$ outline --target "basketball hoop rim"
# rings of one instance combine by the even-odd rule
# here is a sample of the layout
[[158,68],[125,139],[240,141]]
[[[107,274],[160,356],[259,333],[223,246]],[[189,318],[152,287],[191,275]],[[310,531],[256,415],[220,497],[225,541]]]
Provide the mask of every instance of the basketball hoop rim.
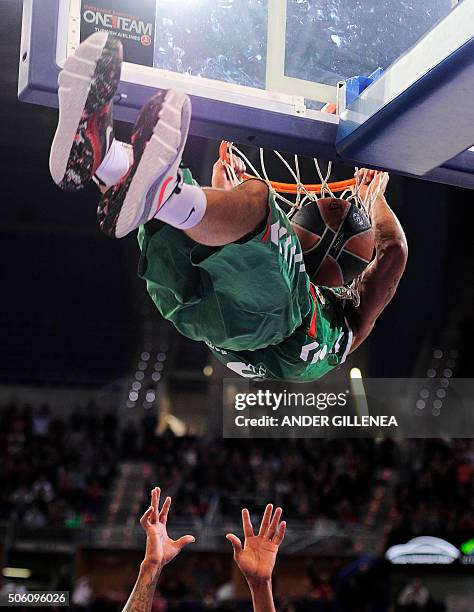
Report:
[[[354,177],[343,181],[329,182],[324,186],[321,184],[303,184],[304,189],[310,193],[321,194],[323,190],[323,187],[327,187],[334,193],[341,193],[355,186],[357,181]],[[295,183],[290,183],[274,181],[270,180],[269,182],[272,187],[277,193],[295,195],[301,192],[302,188]],[[231,164],[228,149],[233,144],[230,142],[225,140],[221,142],[219,149],[219,157],[222,162],[226,164]],[[246,173],[242,176],[244,180],[249,180],[258,178],[251,174]]]

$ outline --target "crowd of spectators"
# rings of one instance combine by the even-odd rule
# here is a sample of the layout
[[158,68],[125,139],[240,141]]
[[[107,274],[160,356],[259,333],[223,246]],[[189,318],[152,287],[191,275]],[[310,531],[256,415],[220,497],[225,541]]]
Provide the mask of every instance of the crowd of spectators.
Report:
[[391,529],[389,544],[398,544],[418,535],[435,535],[460,545],[465,537],[474,532],[474,440],[428,440],[405,442],[403,446],[404,452],[399,457],[397,475],[398,482],[389,518]]
[[47,406],[18,408],[14,405],[2,407],[0,414],[0,521],[16,520],[26,527],[37,529],[45,527],[76,527],[99,520],[109,487],[115,476],[120,442],[118,435],[117,420],[112,413],[100,418],[92,405],[83,411],[77,410],[67,418],[54,417]]
[[157,483],[175,498],[174,512],[177,517],[204,520],[212,509],[212,516],[223,521],[237,519],[242,506],[248,505],[258,512],[269,499],[284,507],[286,518],[311,524],[324,520],[350,526],[359,523],[368,504],[380,469],[387,467],[394,470],[397,485],[389,518],[391,532],[388,543],[400,543],[418,534],[433,534],[450,539],[457,533],[472,533],[474,529],[474,442],[459,440],[450,442],[437,440],[376,443],[372,440],[229,440],[197,438],[193,436],[177,437],[169,430],[157,436],[155,416],[150,413],[140,422],[120,422],[115,412],[89,406],[59,415],[46,406],[18,407],[11,405],[2,407],[0,414],[0,521],[13,520],[32,528],[87,525],[101,522],[121,461],[142,461],[151,464],[149,480],[145,482],[143,498],[145,504],[150,486]]
[[359,522],[361,513],[369,498],[374,479],[376,447],[372,441],[287,440],[283,443],[279,440],[209,440],[197,441],[192,438],[177,439],[166,433],[156,444],[156,456],[160,457],[156,482],[176,487],[179,493],[179,505],[189,513],[202,519],[213,504],[221,519],[238,518],[242,505],[250,505],[257,513],[270,500],[284,507],[286,517],[311,523],[321,518],[351,524]]
[[[94,404],[63,413],[52,411],[47,406],[19,407],[12,404],[0,408],[0,521],[13,521],[32,529],[67,527],[100,524],[105,517],[108,499],[123,460],[150,464],[143,494],[146,503],[151,485],[158,483],[174,497],[173,518],[203,521],[209,518],[224,522],[237,520],[241,508],[247,504],[257,515],[268,500],[283,506],[286,519],[308,525],[322,522],[353,526],[361,522],[379,476],[387,468],[391,471],[395,485],[393,500],[387,519],[390,528],[388,544],[402,543],[419,534],[444,537],[459,546],[463,535],[474,532],[474,440],[413,440],[404,442],[363,440],[229,440],[201,438],[189,435],[178,437],[168,430],[158,436],[156,418],[150,411],[142,421],[120,421],[113,410],[102,410]],[[363,611],[368,596],[374,593],[373,584],[381,585],[375,599],[380,603],[386,590],[384,568],[374,561],[361,559],[345,569],[325,567],[325,571],[308,569],[308,595],[301,600],[279,600],[279,609],[297,612],[311,609],[326,612],[341,608],[347,597],[351,606],[359,597]],[[194,602],[195,610],[221,609],[246,610],[249,604],[236,602],[231,585],[226,583],[220,562],[211,557],[198,562],[191,556],[188,566],[164,579],[154,607],[161,610],[181,610],[180,601]],[[426,589],[408,586],[400,594],[397,610],[443,610],[442,606],[426,596]],[[76,609],[121,609],[126,593],[106,594],[96,602],[92,594],[86,607],[76,604]],[[415,596],[428,602],[422,607]]]
[[285,507],[286,516],[306,522],[324,518],[349,524],[357,523],[369,498],[375,472],[377,448],[372,441],[289,440],[284,443],[262,440],[208,440],[192,436],[176,437],[169,431],[156,436],[156,419],[151,414],[138,423],[130,422],[120,424],[114,412],[101,412],[94,405],[59,416],[44,406],[34,408],[9,406],[1,409],[0,432],[1,471],[0,520],[17,519],[20,523],[33,528],[83,525],[100,522],[106,498],[112,487],[121,461],[148,461],[152,466],[151,477],[144,490],[144,503],[150,486],[157,483],[176,498],[176,514],[185,518],[204,519],[211,507],[216,510],[216,516],[225,519],[238,517],[242,505],[251,504],[257,512],[269,499]]

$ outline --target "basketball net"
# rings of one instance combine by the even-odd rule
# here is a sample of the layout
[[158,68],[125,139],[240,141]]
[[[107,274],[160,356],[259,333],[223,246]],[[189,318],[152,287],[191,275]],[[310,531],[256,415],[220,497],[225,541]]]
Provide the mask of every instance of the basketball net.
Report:
[[[285,203],[289,208],[287,215],[290,220],[298,210],[323,198],[337,198],[349,201],[365,211],[370,219],[373,205],[382,189],[385,180],[372,181],[368,186],[364,196],[360,193],[367,180],[368,170],[355,168],[354,178],[336,182],[329,182],[332,170],[332,162],[328,162],[325,174],[321,169],[319,161],[313,157],[313,162],[319,183],[309,184],[301,182],[299,155],[294,155],[294,168],[277,150],[273,151],[291,175],[294,182],[286,183],[271,180],[267,173],[265,162],[265,150],[260,147],[259,152],[260,171],[255,167],[245,154],[231,142],[221,141],[219,155],[221,160],[227,170],[228,176],[234,186],[239,186],[244,180],[259,179],[266,182],[276,200]],[[360,277],[356,277],[348,286],[332,288],[334,295],[341,299],[351,299],[356,307],[361,303],[358,290]],[[240,157],[252,174],[244,173],[243,179],[239,179],[235,171],[234,163],[236,157]],[[288,195],[293,195],[295,199],[289,199]]]

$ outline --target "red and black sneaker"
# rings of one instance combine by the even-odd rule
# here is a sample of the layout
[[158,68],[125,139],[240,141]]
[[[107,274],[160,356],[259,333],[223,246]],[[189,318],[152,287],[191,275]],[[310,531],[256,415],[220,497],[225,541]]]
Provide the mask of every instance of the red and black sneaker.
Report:
[[128,172],[122,180],[103,195],[98,208],[98,218],[102,231],[111,237],[121,238],[151,219],[165,206],[170,204],[171,196],[180,190],[183,180],[179,168],[183,151],[187,140],[191,115],[191,104],[187,95],[174,90],[158,92],[146,103],[140,112],[133,128],[132,141],[134,156],[134,161]]
[[120,81],[123,51],[121,42],[107,33],[100,32],[94,34],[84,41],[66,61],[64,67],[59,76],[59,120],[50,155],[50,170],[53,179],[60,188],[70,191],[76,191],[84,187],[93,177],[104,158],[113,140],[113,99]]

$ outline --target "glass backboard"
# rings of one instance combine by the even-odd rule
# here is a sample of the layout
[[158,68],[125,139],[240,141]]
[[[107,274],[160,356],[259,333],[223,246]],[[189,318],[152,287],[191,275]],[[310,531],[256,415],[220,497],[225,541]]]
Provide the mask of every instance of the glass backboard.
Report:
[[[474,43],[465,32],[474,12],[474,0],[328,0],[23,0],[23,19],[18,91],[20,100],[57,107],[57,76],[68,55],[91,33],[102,30],[123,40],[125,61],[114,109],[116,119],[133,123],[140,108],[156,89],[176,88],[191,95],[193,110],[190,133],[200,136],[246,144],[355,165],[370,165],[430,180],[474,188],[474,150],[462,148],[471,131],[471,96],[462,96],[474,78]],[[336,117],[319,111],[324,103],[344,98],[338,83],[350,77],[368,75],[380,67],[387,71]],[[442,164],[425,173],[410,171],[412,158],[424,155],[418,137],[420,130],[427,134],[426,147],[437,147]],[[387,99],[395,72],[404,95],[403,103]],[[404,158],[409,145],[414,149],[406,169],[391,160]],[[412,83],[404,66],[414,62],[419,81]],[[418,107],[423,103],[424,124],[419,121]],[[375,147],[373,124],[377,124],[378,147]],[[418,103],[413,104],[412,89],[417,89]],[[434,136],[433,125],[440,127]],[[389,112],[392,123],[386,121]]]
[[[238,104],[291,113],[320,108],[322,103],[336,99],[335,88],[338,82],[352,76],[369,74],[378,67],[386,68],[451,10],[454,0],[101,0],[69,0],[67,53],[72,52],[85,37],[98,30],[106,30],[121,38],[124,44],[126,62],[135,66],[126,68],[129,79],[158,86],[168,85],[173,79],[190,94],[211,96],[219,100],[238,97]],[[65,48],[58,48],[58,62],[63,63]]]

